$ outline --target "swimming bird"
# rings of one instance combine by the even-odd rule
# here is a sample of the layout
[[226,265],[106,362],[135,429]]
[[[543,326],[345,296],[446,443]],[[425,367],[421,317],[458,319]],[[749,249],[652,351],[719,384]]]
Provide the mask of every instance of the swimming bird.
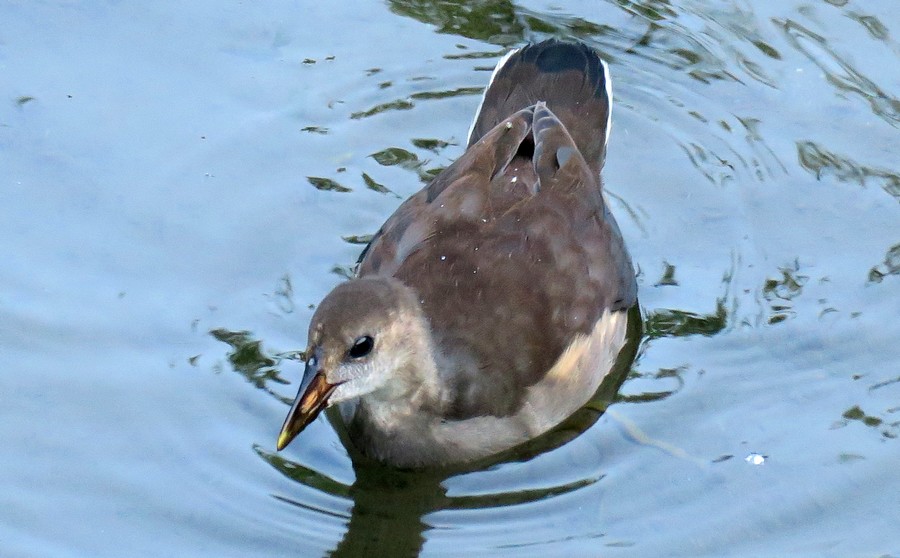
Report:
[[608,66],[593,49],[583,44],[550,40],[512,50],[497,63],[470,130],[465,153],[425,187],[404,202],[377,232],[360,257],[355,277],[337,286],[319,304],[310,322],[303,381],[276,443],[280,451],[326,407],[337,403],[351,441],[366,456],[401,469],[465,463],[503,451],[545,433],[584,405],[597,389],[625,341],[626,311],[636,303],[636,276],[619,228],[603,197],[601,175],[611,123],[612,90]]

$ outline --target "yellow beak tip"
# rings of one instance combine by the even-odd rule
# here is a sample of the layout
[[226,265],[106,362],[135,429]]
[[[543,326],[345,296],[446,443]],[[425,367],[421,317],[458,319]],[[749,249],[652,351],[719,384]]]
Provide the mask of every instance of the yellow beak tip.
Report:
[[276,445],[276,450],[279,451],[283,450],[287,446],[291,440],[291,438],[287,432],[281,432],[278,438]]

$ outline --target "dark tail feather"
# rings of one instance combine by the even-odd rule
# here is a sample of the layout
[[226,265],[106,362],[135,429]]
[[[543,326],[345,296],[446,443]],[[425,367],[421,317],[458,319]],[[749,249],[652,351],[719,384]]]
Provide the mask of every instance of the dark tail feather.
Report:
[[468,144],[472,145],[496,125],[517,111],[542,101],[556,115],[566,128],[593,171],[598,174],[604,162],[609,129],[612,98],[611,84],[607,66],[593,49],[581,43],[567,43],[549,39],[540,43],[526,46],[509,54],[500,61],[493,74],[470,132]]

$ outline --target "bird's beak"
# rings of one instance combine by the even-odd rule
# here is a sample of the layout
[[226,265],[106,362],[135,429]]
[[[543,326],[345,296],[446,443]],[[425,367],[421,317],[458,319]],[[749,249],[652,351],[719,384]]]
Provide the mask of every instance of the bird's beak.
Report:
[[279,451],[285,448],[307,425],[312,422],[327,405],[329,397],[338,384],[330,384],[326,379],[325,372],[318,369],[317,360],[314,356],[307,362],[303,380],[296,398],[285,420],[278,438],[276,447]]

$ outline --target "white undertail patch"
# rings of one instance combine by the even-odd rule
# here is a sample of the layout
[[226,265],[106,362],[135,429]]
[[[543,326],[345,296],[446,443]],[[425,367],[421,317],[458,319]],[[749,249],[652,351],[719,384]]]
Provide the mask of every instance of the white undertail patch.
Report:
[[494,69],[480,101],[473,120],[470,126],[467,136],[467,144],[470,142],[473,134],[475,125],[480,115],[486,95],[498,73],[503,68],[510,58],[513,55],[521,50],[521,47],[516,49],[511,50],[501,57]]
[[605,88],[608,100],[608,116],[605,131],[604,150],[606,149],[611,131],[611,126],[613,102],[613,96],[611,76],[607,62],[602,59],[600,61],[603,68]]

